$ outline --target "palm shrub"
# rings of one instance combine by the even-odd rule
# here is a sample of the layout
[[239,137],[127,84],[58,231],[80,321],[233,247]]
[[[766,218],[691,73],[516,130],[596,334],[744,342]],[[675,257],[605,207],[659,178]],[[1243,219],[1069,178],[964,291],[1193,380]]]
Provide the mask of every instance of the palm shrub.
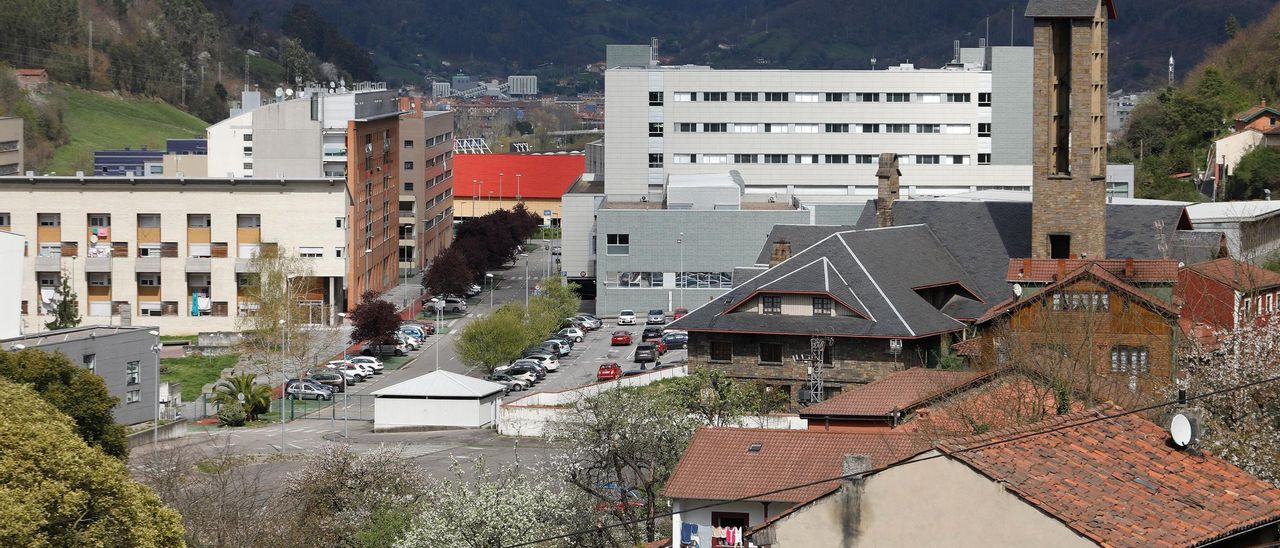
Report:
[[[272,393],[271,387],[256,383],[256,375],[245,373],[221,380],[214,389],[214,402],[221,406],[226,406],[242,404],[244,415],[248,421],[256,420],[258,416],[269,411]],[[240,395],[244,395],[241,403]]]

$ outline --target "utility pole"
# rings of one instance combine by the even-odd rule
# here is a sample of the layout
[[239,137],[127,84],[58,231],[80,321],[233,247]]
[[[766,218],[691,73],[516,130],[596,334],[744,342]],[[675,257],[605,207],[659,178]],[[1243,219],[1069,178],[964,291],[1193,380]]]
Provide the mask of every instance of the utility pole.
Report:
[[87,80],[90,85],[92,84],[92,77],[94,62],[93,28],[93,21],[89,19],[88,24],[88,63]]

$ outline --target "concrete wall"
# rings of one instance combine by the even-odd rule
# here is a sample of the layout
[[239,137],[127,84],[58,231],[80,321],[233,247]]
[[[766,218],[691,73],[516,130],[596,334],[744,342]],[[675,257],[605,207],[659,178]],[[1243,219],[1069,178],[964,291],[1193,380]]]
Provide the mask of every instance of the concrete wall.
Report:
[[[157,325],[166,335],[235,330],[237,318],[237,272],[245,270],[250,256],[239,254],[237,214],[260,214],[260,242],[275,243],[296,256],[303,247],[319,247],[324,256],[310,260],[313,276],[324,280],[327,293],[324,300],[341,299],[346,251],[346,230],[338,227],[335,220],[346,217],[346,191],[341,181],[293,181],[286,183],[199,180],[149,179],[143,184],[109,178],[84,184],[74,179],[34,179],[39,186],[33,187],[26,178],[0,180],[0,208],[11,212],[13,230],[27,235],[31,251],[21,262],[22,300],[27,301],[26,332],[39,331],[47,319],[40,314],[37,272],[67,272],[79,296],[85,325],[106,325],[120,322],[119,311],[113,306],[111,315],[91,316],[87,267],[91,261],[110,274],[111,282],[107,295],[110,301],[127,303],[134,322]],[[188,214],[210,214],[212,220],[206,241],[227,243],[227,257],[196,260],[208,266],[189,264]],[[158,263],[161,284],[158,301],[177,302],[177,315],[140,318],[138,273]],[[139,213],[161,215],[159,242],[176,242],[177,258],[138,258],[139,232],[137,222]],[[128,248],[127,255],[88,258],[87,219],[90,214],[110,213],[111,242],[124,242]],[[210,278],[210,300],[228,303],[228,316],[191,316],[188,274],[190,269],[206,268]],[[60,213],[61,223],[51,241],[76,241],[79,257],[38,257],[36,237],[39,213]]]
[[[45,333],[5,341],[7,347],[14,343],[24,344],[27,348],[52,353],[63,353],[72,363],[85,365],[88,356],[92,356],[93,371],[102,378],[110,395],[121,400],[112,412],[116,422],[128,425],[153,420],[158,412],[156,386],[156,356],[150,349],[157,339],[148,333],[151,327],[140,327],[116,329],[82,327]],[[130,385],[127,372],[130,362],[137,362],[139,372],[136,383]],[[130,404],[128,394],[137,391],[137,400]],[[90,330],[95,336],[86,336]]]
[[1031,121],[1033,100],[1032,85],[1032,47],[998,47],[992,49],[992,90],[993,96],[991,117],[992,125],[992,163],[996,165],[1028,165],[1032,164],[1031,149]]
[[[216,177],[245,177],[252,175],[252,153],[245,153],[242,149],[246,146],[253,146],[253,122],[254,110],[226,119],[205,129],[208,142],[207,173]],[[251,167],[245,168],[246,162]],[[251,138],[245,141],[246,135]]]
[[374,431],[428,427],[456,427],[473,428],[485,426],[491,423],[496,411],[497,399],[492,397],[484,401],[479,400],[375,397],[374,404]]
[[163,158],[163,175],[167,177],[177,177],[204,178],[209,176],[208,168],[209,164],[209,156],[201,155],[192,155],[166,154]]
[[[775,224],[809,224],[810,212],[802,210],[683,211],[671,210],[605,209],[597,210],[596,245],[597,313],[612,317],[623,309],[646,311],[651,308],[671,309],[682,305],[691,310],[724,293],[728,289],[683,289],[676,288],[676,273],[681,271],[681,246],[676,244],[680,232],[684,233],[683,272],[723,272],[731,274],[735,267],[752,265]],[[616,276],[618,272],[662,272],[664,284],[658,288],[619,288]],[[629,234],[630,250],[628,255],[609,255],[606,251],[608,234]]]
[[596,233],[596,210],[603,201],[603,194],[566,194],[561,199],[562,215],[561,225],[562,229],[562,269],[572,277],[586,271],[586,277],[594,277],[596,264],[595,247],[593,239]]
[[26,238],[18,234],[0,231],[0,264],[11,266],[0,268],[0,339],[15,337],[22,333],[21,312],[23,270],[11,267],[22,263],[23,249]]
[[131,449],[151,444],[157,440],[160,442],[184,438],[187,434],[188,428],[188,424],[186,420],[180,420],[160,426],[158,430],[154,432],[150,429],[135,433],[128,436],[128,446]]
[[646,385],[663,379],[687,376],[687,369],[682,366],[653,371],[649,373],[621,378],[616,380],[586,385],[578,388],[553,392],[539,392],[501,405],[499,411],[498,432],[504,435],[534,437],[542,436],[547,425],[569,411],[568,407],[582,398],[590,397],[615,388]]
[[311,119],[311,102],[306,100],[292,100],[269,105],[254,112],[252,117],[253,147],[253,175],[260,178],[285,177],[319,177],[323,176],[322,161],[322,135],[320,121]]

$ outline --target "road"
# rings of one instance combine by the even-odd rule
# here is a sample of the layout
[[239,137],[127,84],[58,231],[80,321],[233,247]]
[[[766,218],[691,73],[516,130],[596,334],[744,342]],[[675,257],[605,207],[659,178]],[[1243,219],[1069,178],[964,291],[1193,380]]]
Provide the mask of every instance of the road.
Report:
[[[492,273],[501,280],[491,294],[487,292],[473,299],[465,316],[445,321],[446,334],[430,336],[421,349],[412,352],[410,361],[397,370],[390,370],[349,388],[346,397],[338,397],[332,405],[286,424],[283,433],[285,453],[308,454],[328,444],[347,442],[360,451],[393,446],[438,477],[446,473],[454,459],[484,458],[490,462],[499,463],[512,461],[517,444],[522,462],[540,461],[548,457],[550,449],[536,439],[516,439],[499,436],[491,429],[401,433],[372,433],[373,391],[425,374],[437,368],[482,378],[484,373],[463,363],[455,353],[454,342],[462,327],[506,302],[524,302],[526,281],[531,291],[544,272],[532,272],[537,265],[546,265],[549,248],[543,245],[529,255],[530,280],[526,280],[524,260]],[[610,333],[619,328],[609,320],[603,328],[587,333],[584,342],[575,344],[571,354],[560,359],[561,367],[528,391],[514,392],[505,398],[509,401],[535,392],[563,390],[595,382],[598,364],[615,360],[626,370],[638,368],[632,361],[636,345],[610,347]],[[239,454],[279,454],[282,435],[280,425],[276,424],[253,428],[195,431],[183,440],[166,443],[170,446],[185,445],[213,454],[229,446]],[[264,465],[287,471],[298,466],[297,461],[277,460]],[[684,361],[685,350],[673,350],[662,357],[664,362]],[[621,327],[634,333],[637,342],[644,325]]]

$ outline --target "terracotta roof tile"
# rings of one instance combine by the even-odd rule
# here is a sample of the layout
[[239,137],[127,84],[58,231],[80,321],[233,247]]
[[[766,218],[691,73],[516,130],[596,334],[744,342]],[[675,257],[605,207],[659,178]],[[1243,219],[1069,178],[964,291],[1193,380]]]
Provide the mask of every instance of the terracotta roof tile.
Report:
[[1031,425],[940,443],[938,448],[1002,485],[1008,490],[1092,540],[1107,546],[1176,546],[1197,545],[1263,524],[1280,520],[1280,490],[1219,458],[1177,450],[1168,445],[1165,429],[1133,414],[1066,428],[1059,431],[964,452],[959,450],[1023,433],[1069,424],[1117,412],[1116,408],[1098,407],[1082,413],[1067,415]]
[[894,410],[904,411],[978,380],[987,375],[981,372],[912,368],[903,371],[899,371],[860,387],[845,391],[833,398],[801,410],[801,416],[885,417]]
[[1280,286],[1280,274],[1243,261],[1239,261],[1231,258],[1223,258],[1183,267],[1186,270],[1191,271],[1240,291],[1246,291],[1266,289]]
[[[1120,277],[1131,283],[1175,282],[1178,274],[1178,262],[1174,260],[1140,260],[1118,259],[1024,259],[1012,258],[1009,262],[1006,278],[1007,282],[1037,282],[1044,283],[1057,281],[1062,275],[1073,272],[1089,265],[1098,265],[1115,276]],[[1131,275],[1125,275],[1125,270],[1130,267],[1134,270]]]
[[[839,476],[842,471],[844,454],[868,455],[871,467],[880,467],[909,458],[929,449],[928,440],[913,434],[891,433],[869,433],[706,427],[695,433],[666,486],[663,495],[670,498],[728,500],[749,497],[754,501],[804,502],[838,487],[838,481],[830,481],[759,497],[751,496],[777,489]],[[755,453],[749,450],[757,442],[761,446]]]
[[[1154,297],[1120,278],[1099,262],[1083,262],[1075,271],[1070,271],[1058,281],[1054,282],[1027,298],[1021,300],[1010,299],[996,305],[975,321],[979,324],[986,323],[1014,308],[1037,302],[1054,291],[1071,283],[1083,275],[1091,275],[1097,279],[1130,296],[1134,301],[1143,303],[1156,311],[1174,317],[1179,316],[1179,311],[1169,303]],[[1167,282],[1176,281],[1176,274],[1174,279]],[[1176,262],[1173,263],[1176,273]]]

